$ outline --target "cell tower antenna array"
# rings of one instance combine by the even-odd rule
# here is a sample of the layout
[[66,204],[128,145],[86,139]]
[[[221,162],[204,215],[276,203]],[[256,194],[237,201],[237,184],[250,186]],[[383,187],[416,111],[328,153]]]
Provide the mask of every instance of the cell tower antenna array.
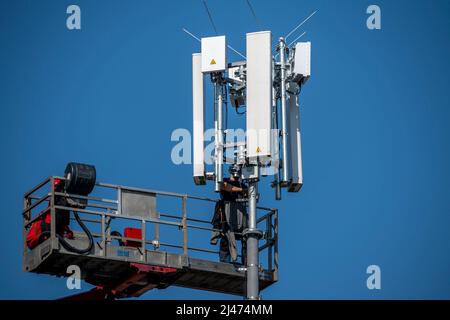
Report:
[[[259,299],[259,240],[263,234],[257,227],[256,209],[258,196],[258,183],[263,176],[273,175],[274,179],[271,183],[275,190],[275,198],[281,201],[281,189],[285,188],[290,192],[299,192],[303,183],[300,126],[299,96],[301,88],[310,77],[310,64],[311,42],[299,42],[287,45],[284,37],[279,38],[277,47],[278,55],[272,56],[272,33],[267,31],[248,33],[246,37],[246,56],[245,61],[228,62],[227,57],[227,45],[225,36],[220,36],[201,38],[201,52],[192,55],[193,79],[193,176],[196,185],[205,185],[208,180],[214,181],[214,190],[218,193],[224,180],[223,165],[232,165],[239,168],[241,180],[248,183],[248,227],[243,233],[247,243],[247,256],[245,269],[247,282],[246,297],[251,300]],[[214,89],[213,99],[215,140],[214,151],[214,172],[206,172],[204,160],[205,98],[204,78],[209,78]],[[246,107],[246,142],[224,143],[226,128],[224,127],[223,106],[229,101],[235,109]],[[233,151],[231,162],[225,155],[225,151]],[[299,26],[287,35],[292,35]],[[183,31],[197,38],[186,30]]]

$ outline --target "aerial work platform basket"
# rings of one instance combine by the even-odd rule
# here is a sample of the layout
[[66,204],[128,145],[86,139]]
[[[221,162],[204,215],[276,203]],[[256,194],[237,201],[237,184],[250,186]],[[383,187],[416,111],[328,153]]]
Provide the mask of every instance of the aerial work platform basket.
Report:
[[[23,226],[23,271],[66,277],[71,275],[69,266],[77,266],[81,272],[81,279],[100,288],[105,288],[116,298],[140,296],[147,291],[155,288],[162,289],[172,285],[195,289],[212,291],[237,295],[245,295],[246,267],[239,262],[231,263],[220,262],[218,248],[210,245],[210,233],[218,230],[212,228],[211,220],[217,200],[201,197],[101,183],[97,183],[93,193],[87,197],[55,191],[53,187],[56,178],[64,182],[65,178],[54,176],[46,179],[24,195]],[[278,214],[276,209],[258,207],[258,228],[263,231],[259,253],[261,262],[259,276],[260,288],[264,289],[277,281],[278,277]],[[88,253],[81,254],[70,251],[62,245],[56,229],[56,217],[58,210],[67,210],[78,213],[81,220],[89,230],[93,240],[93,247]],[[50,216],[50,230],[47,238],[31,249],[27,245],[26,236],[34,222],[39,221],[45,213]],[[77,225],[72,213],[70,227],[74,235],[72,239],[64,239],[72,246],[78,248],[88,248],[89,236],[81,229],[76,229]],[[59,205],[57,199],[81,199],[85,205],[77,207]]]

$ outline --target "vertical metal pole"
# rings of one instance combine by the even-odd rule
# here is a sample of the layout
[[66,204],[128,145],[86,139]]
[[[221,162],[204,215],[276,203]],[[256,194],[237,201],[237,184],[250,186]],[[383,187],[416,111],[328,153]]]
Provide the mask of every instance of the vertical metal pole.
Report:
[[106,255],[106,235],[105,218],[105,214],[102,213],[101,216],[101,236],[102,240],[101,251],[101,255],[105,257]]
[[54,184],[55,178],[51,176],[50,183],[50,188],[51,192],[50,205],[51,223],[50,228],[52,245],[53,247],[53,242],[56,238],[56,219],[55,200],[55,195]]
[[281,98],[282,128],[282,167],[282,182],[283,186],[287,186],[290,175],[289,174],[289,170],[290,166],[289,161],[289,151],[288,126],[286,99],[286,46],[284,38],[280,36],[279,43],[279,49],[281,77],[280,81],[281,81],[280,87],[281,91]]
[[276,209],[274,209],[274,273],[273,280],[276,281],[278,280],[278,210]]
[[268,240],[266,242],[268,245],[268,268],[269,272],[272,272],[273,266],[273,249],[272,230],[272,213],[274,212],[270,212],[267,218],[266,223],[266,228],[267,236]]
[[141,259],[142,261],[146,261],[146,223],[145,219],[143,219],[141,220],[142,230],[141,249],[142,253],[141,254]]
[[122,214],[122,190],[119,186],[117,189],[117,214],[120,215]]
[[223,113],[222,115],[223,109],[223,99],[222,84],[219,85],[218,106],[218,146],[219,144],[217,156],[218,164],[218,177],[217,181],[220,183],[224,182],[223,181]]
[[187,203],[187,198],[188,197],[184,196],[182,198],[182,220],[183,240],[183,254],[187,256],[188,252],[188,247],[187,240],[188,242],[187,233],[187,209],[186,211]]
[[215,145],[214,154],[214,174],[215,188],[215,192],[219,192],[220,190],[220,186],[217,181],[218,173],[217,157],[218,151],[218,86],[217,81],[214,81],[214,131],[214,137],[215,137],[214,141]]
[[[108,250],[108,243],[112,242],[111,241],[111,225],[110,227],[111,222],[111,218],[110,216],[106,216],[105,219],[105,235],[104,252],[104,256],[107,256]],[[111,212],[110,208],[109,210],[108,208],[107,213],[110,214]]]
[[[272,150],[276,150],[276,156],[274,157],[275,163],[273,163],[274,168],[275,200],[281,200],[281,196],[280,173],[280,169],[279,171],[280,166],[279,161],[280,161],[279,138],[277,116],[277,96],[275,88],[273,88],[272,99],[273,99],[272,104],[272,130],[276,130],[271,135],[273,142]],[[275,74],[275,71],[272,72]]]
[[223,115],[222,117],[223,101],[222,88],[221,79],[221,75],[216,78],[214,83],[216,116],[215,123],[215,191],[218,192],[220,191],[220,185],[223,181]]
[[258,243],[259,233],[257,229],[256,209],[257,197],[257,180],[249,181],[248,196],[248,201],[249,227],[247,231],[247,300],[259,300],[259,252]]
[[[26,226],[31,219],[32,218],[31,213],[31,211],[28,211],[24,214],[23,219],[23,228],[22,232],[23,236],[22,241],[23,250],[22,255],[22,261],[23,271],[28,271],[25,267],[25,259],[27,251],[27,246],[26,242],[27,230]],[[23,206],[25,211],[31,204],[31,201],[28,197],[28,196],[24,198]]]
[[[159,250],[160,247],[159,242],[160,244],[159,240],[160,236],[159,238],[159,224],[157,221],[155,224],[155,239],[156,243],[155,248],[157,250]],[[159,219],[160,219],[159,215],[158,218]]]

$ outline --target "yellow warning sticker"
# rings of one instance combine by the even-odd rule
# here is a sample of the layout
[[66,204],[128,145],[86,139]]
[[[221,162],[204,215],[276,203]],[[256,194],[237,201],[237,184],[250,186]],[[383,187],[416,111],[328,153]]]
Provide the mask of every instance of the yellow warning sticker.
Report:
[[260,147],[257,147],[256,152],[256,153],[260,153],[261,151]]
[[212,59],[210,63],[210,65],[215,65],[216,63],[215,59]]

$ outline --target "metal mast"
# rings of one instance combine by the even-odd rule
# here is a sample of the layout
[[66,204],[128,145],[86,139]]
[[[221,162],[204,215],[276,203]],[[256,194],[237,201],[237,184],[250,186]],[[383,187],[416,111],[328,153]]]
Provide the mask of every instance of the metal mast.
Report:
[[[207,180],[214,180],[214,191],[220,192],[224,179],[223,169],[225,158],[228,165],[238,166],[240,170],[240,179],[248,183],[248,227],[243,232],[243,241],[246,241],[246,265],[239,269],[246,271],[246,299],[251,300],[260,300],[259,285],[260,280],[259,241],[264,235],[258,228],[257,206],[259,181],[271,169],[274,176],[275,198],[281,201],[281,188],[287,188],[288,192],[298,192],[303,184],[298,97],[302,85],[310,78],[310,42],[297,43],[294,47],[288,47],[283,37],[279,38],[276,57],[272,56],[272,35],[270,31],[261,31],[247,34],[247,52],[245,61],[227,62],[226,51],[229,47],[224,36],[201,38],[202,50],[200,56],[193,54],[194,86],[194,122],[203,127],[204,115],[204,107],[202,85],[203,76],[209,75],[214,88],[214,127],[215,131],[214,154],[214,172],[207,173],[203,163],[198,163],[203,157],[204,139],[200,132],[194,135],[194,171],[194,180],[196,184],[205,184]],[[229,128],[224,128],[223,109],[228,97],[236,112],[245,108],[246,120],[246,143],[224,143],[224,133]],[[235,156],[230,159],[224,157],[224,149],[232,148]],[[281,162],[278,148],[281,143]],[[282,131],[278,133],[278,119]],[[228,88],[229,94],[224,94]]]
[[[247,300],[259,300],[259,249],[258,243],[262,233],[257,228],[257,219],[256,212],[258,179],[257,177],[249,181],[248,196],[249,227],[246,231],[247,243],[247,293]],[[260,171],[258,167],[256,171]]]

